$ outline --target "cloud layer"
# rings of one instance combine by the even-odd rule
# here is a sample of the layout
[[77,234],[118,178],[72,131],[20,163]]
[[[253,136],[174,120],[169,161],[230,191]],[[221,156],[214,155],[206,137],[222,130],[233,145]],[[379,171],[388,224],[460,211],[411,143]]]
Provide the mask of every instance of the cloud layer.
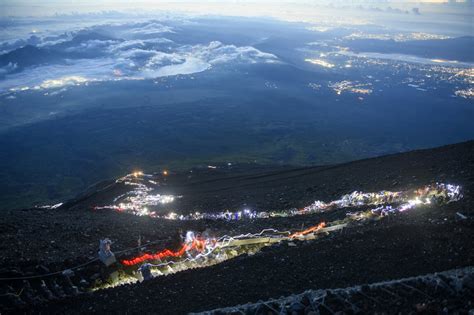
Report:
[[167,38],[167,34],[180,35],[173,27],[154,21],[135,23],[116,23],[92,26],[75,32],[61,35],[38,37],[0,43],[4,51],[0,58],[0,92],[34,89],[54,88],[70,84],[81,84],[86,82],[133,79],[149,79],[166,76],[183,75],[201,72],[225,63],[245,63],[274,62],[278,60],[275,55],[263,52],[251,46],[239,46],[213,41],[197,44],[178,43]]

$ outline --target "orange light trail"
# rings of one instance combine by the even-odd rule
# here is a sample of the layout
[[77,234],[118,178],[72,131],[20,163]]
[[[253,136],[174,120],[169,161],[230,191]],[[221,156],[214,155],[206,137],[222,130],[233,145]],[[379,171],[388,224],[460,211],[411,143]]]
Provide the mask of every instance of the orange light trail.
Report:
[[[181,257],[188,251],[196,249],[200,252],[204,251],[206,243],[206,240],[195,239],[189,244],[183,244],[179,250],[173,251],[169,249],[165,249],[161,251],[154,254],[144,254],[135,258],[127,260],[121,260],[122,264],[126,266],[131,266],[139,264],[146,261],[153,260],[161,260],[165,258],[172,257],[174,258]],[[326,226],[326,222],[322,222],[317,225],[308,228],[302,231],[299,231],[289,235],[290,239],[306,235],[313,232],[320,230]]]
[[164,249],[163,251],[153,254],[144,254],[135,258],[128,260],[122,260],[122,264],[127,266],[131,266],[136,265],[145,261],[152,260],[159,260],[170,257],[180,257],[184,255],[187,251],[191,250],[196,249],[201,252],[205,249],[205,241],[196,239],[195,238],[191,244],[183,244],[180,249],[176,251],[172,251],[169,249]]
[[302,231],[299,231],[294,233],[289,236],[290,238],[294,238],[306,235],[313,232],[317,231],[325,227],[326,226],[326,222],[322,222],[317,225],[311,227]]

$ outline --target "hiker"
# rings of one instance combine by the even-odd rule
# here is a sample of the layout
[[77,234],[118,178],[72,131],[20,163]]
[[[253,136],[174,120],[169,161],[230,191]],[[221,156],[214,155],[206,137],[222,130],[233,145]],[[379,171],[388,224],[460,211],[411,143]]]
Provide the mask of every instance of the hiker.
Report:
[[148,280],[153,279],[153,274],[151,273],[151,269],[152,265],[149,263],[145,263],[139,268],[139,272],[140,271],[144,281]]

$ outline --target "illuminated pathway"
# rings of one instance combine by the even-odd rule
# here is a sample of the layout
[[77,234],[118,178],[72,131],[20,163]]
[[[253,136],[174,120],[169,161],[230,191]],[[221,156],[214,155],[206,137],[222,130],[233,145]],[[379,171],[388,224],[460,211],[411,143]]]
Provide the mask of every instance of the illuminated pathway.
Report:
[[[153,175],[144,174],[139,171],[125,176],[116,181],[132,187],[130,191],[115,198],[112,205],[94,207],[95,210],[111,209],[120,212],[171,220],[224,220],[259,219],[278,217],[287,217],[322,212],[340,208],[368,206],[373,205],[387,205],[404,203],[403,211],[421,203],[430,203],[434,198],[455,201],[461,198],[460,186],[439,183],[423,187],[414,191],[403,191],[397,192],[385,191],[365,193],[357,191],[343,196],[339,199],[326,203],[322,201],[316,201],[300,210],[295,208],[278,211],[257,211],[248,209],[232,212],[228,211],[212,212],[197,212],[185,215],[172,212],[165,214],[159,214],[151,208],[160,204],[171,204],[177,199],[184,196],[165,195],[153,193],[160,185],[151,179]],[[379,211],[390,212],[390,206],[385,206]]]
[[[199,220],[203,219],[226,220],[249,220],[248,224],[252,224],[251,220],[259,220],[258,224],[273,221],[265,219],[273,217],[286,217],[279,224],[291,222],[293,216],[341,210],[336,221],[316,221],[313,226],[300,230],[278,230],[274,228],[264,229],[257,233],[250,233],[238,235],[201,235],[188,230],[184,242],[177,248],[164,248],[151,250],[152,246],[169,242],[168,238],[149,241],[145,244],[111,253],[110,240],[101,240],[101,249],[98,256],[85,261],[81,258],[77,260],[77,265],[73,266],[69,263],[60,270],[34,275],[28,268],[28,273],[6,278],[0,278],[12,295],[19,297],[18,290],[26,289],[22,297],[27,295],[40,298],[51,296],[61,299],[67,296],[75,296],[79,293],[105,289],[125,284],[133,284],[159,276],[171,274],[186,270],[212,266],[242,255],[254,255],[265,247],[284,242],[291,246],[297,246],[295,240],[308,241],[318,239],[336,231],[348,228],[352,231],[341,238],[346,239],[369,221],[381,220],[394,214],[412,211],[422,208],[426,211],[431,207],[458,201],[463,197],[460,186],[438,183],[410,191],[393,192],[385,191],[374,193],[353,192],[328,203],[317,201],[304,208],[261,213],[253,211],[192,214],[187,216],[167,215],[161,217],[151,213],[147,215],[170,220]],[[135,211],[141,207],[149,207],[150,203],[173,202],[174,199],[164,198],[143,182],[154,180],[146,175],[129,175],[119,180],[133,188],[130,191],[116,198],[114,202],[125,207],[119,211],[137,214]],[[140,178],[139,182],[129,181],[131,177]],[[114,209],[115,205],[95,209]],[[100,268],[102,275],[98,278],[94,277]],[[409,219],[400,215],[398,219]],[[109,255],[106,260],[101,254]],[[205,224],[212,227],[212,221]],[[273,255],[283,252],[277,250]],[[62,295],[56,292],[67,292]],[[109,264],[108,258],[113,258]],[[109,245],[102,248],[102,244]],[[272,255],[272,251],[265,254]],[[398,224],[403,221],[397,220]]]
[[[177,250],[164,249],[155,253],[147,253],[134,257],[121,260],[121,264],[126,268],[131,268],[127,276],[126,272],[115,284],[106,287],[135,282],[140,280],[140,274],[134,266],[140,265],[149,268],[152,275],[157,276],[193,268],[204,267],[219,263],[245,253],[250,254],[258,252],[263,247],[276,243],[295,240],[311,240],[330,232],[340,230],[355,221],[360,222],[377,219],[382,219],[389,215],[406,211],[420,207],[444,204],[460,200],[462,196],[459,186],[441,184],[431,185],[414,191],[410,200],[407,193],[397,192],[369,193],[352,193],[328,204],[318,202],[295,213],[287,216],[309,213],[316,211],[328,211],[344,207],[365,206],[371,206],[364,210],[353,212],[348,212],[345,219],[331,222],[321,222],[304,230],[298,231],[281,231],[270,228],[254,234],[244,234],[235,236],[205,237],[196,235],[192,232],[188,232],[184,244]],[[200,218],[191,218],[196,220]]]
[[340,199],[329,202],[317,201],[301,209],[294,208],[278,211],[258,211],[247,209],[240,211],[232,212],[228,211],[195,213],[184,215],[179,215],[174,212],[166,214],[160,214],[152,208],[164,204],[171,204],[178,198],[184,196],[165,195],[159,194],[159,183],[153,180],[154,176],[138,172],[121,177],[116,181],[132,188],[127,192],[115,198],[112,205],[94,207],[95,210],[111,209],[119,212],[170,220],[224,220],[231,221],[285,217],[290,218],[295,216],[326,212],[338,209],[349,208],[365,209],[346,213],[345,219],[332,222],[319,222],[305,230],[297,231],[281,231],[271,228],[265,229],[258,233],[251,233],[233,236],[226,235],[218,237],[213,237],[198,235],[191,231],[187,232],[186,239],[178,250],[165,249],[152,253],[146,253],[119,261],[126,272],[122,274],[120,279],[111,285],[102,286],[102,288],[113,286],[124,283],[132,283],[142,279],[140,271],[147,268],[152,276],[162,275],[192,268],[197,268],[213,265],[242,254],[256,253],[263,247],[276,243],[286,241],[290,242],[295,239],[304,240],[311,240],[330,232],[342,229],[353,222],[362,222],[374,219],[380,219],[391,214],[407,211],[418,207],[449,203],[460,200],[462,196],[460,186],[440,183],[421,187],[413,191],[384,191],[367,193],[355,191],[350,194],[343,195]]
[[[153,176],[135,172],[117,180],[132,189],[114,199],[114,205],[94,208],[98,210],[103,209],[113,209],[121,212],[139,215],[145,215],[168,220],[200,220],[204,219],[219,220],[261,220],[265,222],[267,218],[278,217],[286,217],[289,221],[293,216],[315,213],[321,213],[339,209],[350,208],[342,219],[330,222],[317,222],[312,226],[303,230],[280,230],[268,228],[256,233],[214,236],[200,235],[188,230],[185,239],[178,249],[163,249],[153,252],[149,250],[136,256],[132,256],[137,250],[145,251],[147,246],[169,240],[155,240],[138,247],[125,249],[115,253],[114,257],[120,258],[118,262],[109,264],[100,258],[109,268],[110,278],[103,281],[95,281],[89,288],[93,290],[104,289],[128,283],[132,283],[185,270],[211,266],[244,254],[251,255],[272,244],[297,240],[313,240],[332,232],[373,220],[379,220],[393,214],[409,211],[419,208],[445,204],[457,201],[462,198],[461,186],[439,183],[422,187],[416,190],[395,192],[383,191],[372,193],[355,192],[343,196],[339,199],[329,202],[316,201],[304,208],[267,212],[246,211],[209,213],[196,213],[184,216],[173,214],[159,216],[153,211],[145,210],[153,205],[172,202],[179,197],[156,194],[158,183],[153,180]],[[99,260],[98,257],[77,266],[47,274],[16,278],[5,278],[0,280],[9,281],[61,276],[74,270],[78,272],[84,267]],[[108,252],[113,255],[109,247]]]

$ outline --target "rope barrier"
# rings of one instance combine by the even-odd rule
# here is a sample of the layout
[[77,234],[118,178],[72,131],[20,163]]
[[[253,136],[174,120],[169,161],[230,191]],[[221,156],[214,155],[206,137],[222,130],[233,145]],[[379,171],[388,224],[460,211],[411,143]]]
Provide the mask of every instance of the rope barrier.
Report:
[[[98,256],[95,258],[90,260],[82,264],[69,268],[68,268],[58,271],[45,274],[29,276],[22,277],[0,278],[0,281],[7,281],[26,280],[42,278],[44,278],[52,276],[61,274],[69,270],[75,270],[88,265],[94,262],[99,260]],[[168,239],[160,239],[152,242],[147,243],[147,244],[131,248],[128,248],[114,253],[115,255],[119,255],[124,253],[148,246],[149,245],[156,244],[162,242],[170,240]]]
[[63,270],[50,273],[46,274],[30,276],[22,277],[2,278],[0,278],[0,281],[6,281],[23,280],[27,280],[41,278],[45,278],[47,277],[61,274],[68,270],[74,270],[83,267],[92,263],[98,260],[98,258],[94,258],[94,259],[80,265],[69,268],[67,268]]

